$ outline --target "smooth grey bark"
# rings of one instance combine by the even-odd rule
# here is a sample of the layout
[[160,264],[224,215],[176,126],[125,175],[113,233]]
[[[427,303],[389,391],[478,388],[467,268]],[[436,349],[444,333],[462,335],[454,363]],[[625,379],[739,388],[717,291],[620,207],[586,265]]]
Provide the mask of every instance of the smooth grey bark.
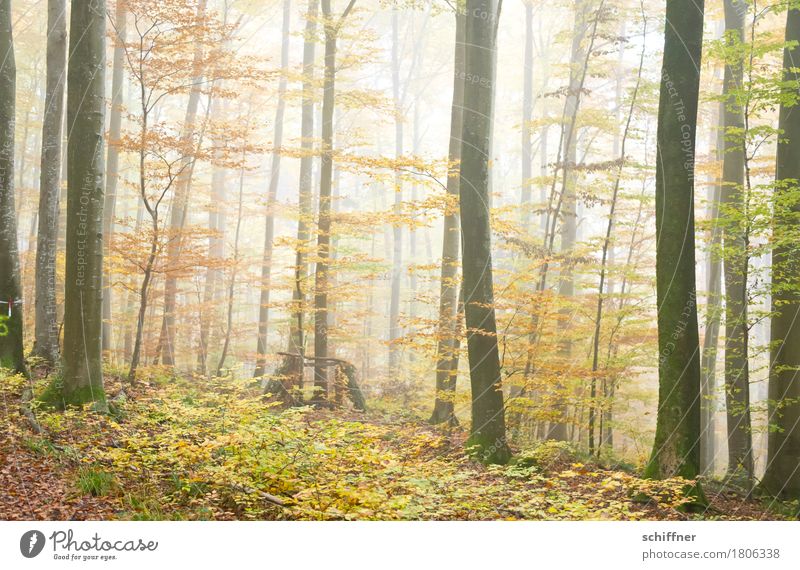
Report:
[[[725,384],[728,440],[728,472],[732,475],[742,474],[748,481],[753,475],[753,460],[749,394],[748,337],[749,330],[747,278],[748,274],[747,237],[742,218],[745,214],[744,171],[745,167],[744,114],[737,95],[742,89],[743,59],[726,62],[723,82],[724,118],[725,130],[723,164],[723,181],[721,190],[723,259],[725,287]],[[724,0],[726,32],[726,44],[736,49],[744,41],[744,17],[747,9],[737,0]]]
[[461,138],[463,127],[464,73],[465,47],[464,40],[466,17],[460,10],[455,12],[456,25],[454,57],[454,76],[448,156],[449,167],[446,190],[449,202],[444,218],[440,286],[439,319],[437,325],[437,339],[436,398],[432,414],[429,420],[431,424],[448,423],[452,425],[457,423],[454,411],[454,404],[457,375],[458,375],[455,345],[456,339],[456,324],[458,305],[458,274],[460,239],[460,220],[458,211],[460,174]]
[[[119,163],[123,100],[126,31],[128,10],[125,2],[118,0],[114,19],[114,47],[112,67],[112,85],[106,169],[106,182],[103,227],[106,252],[108,256],[113,234],[119,178]],[[110,267],[104,269],[103,300],[102,350],[109,358],[113,347],[112,304],[112,289],[110,279]]]
[[94,401],[101,407],[105,406],[101,349],[102,317],[104,166],[106,12],[105,0],[89,0],[71,4],[70,62],[67,83],[67,113],[68,121],[67,144],[68,176],[64,333],[62,402],[67,405]]
[[460,183],[460,217],[471,222],[462,226],[462,250],[464,301],[472,398],[472,421],[468,445],[474,449],[481,460],[491,463],[506,463],[511,455],[506,438],[504,405],[494,304],[489,205],[489,178],[492,129],[491,120],[495,88],[493,81],[499,12],[495,0],[466,0],[465,31],[465,77],[480,78],[464,84],[464,96],[461,159],[459,167]]
[[0,77],[0,223],[0,288],[0,367],[19,373],[27,374],[23,350],[23,329],[22,294],[20,281],[14,182],[15,104],[16,71],[12,30],[12,17],[10,0],[0,0]]
[[[679,476],[693,481],[700,471],[700,363],[695,281],[694,198],[694,162],[703,32],[704,2],[699,0],[688,5],[680,0],[667,0],[665,35],[659,98],[656,175],[656,276],[659,355],[659,392],[656,434],[651,457],[644,473],[644,477],[657,479]],[[697,485],[692,492],[698,502],[704,501],[701,489]]]
[[[784,103],[779,111],[779,127],[782,133],[777,146],[775,206],[773,228],[776,245],[773,252],[771,343],[771,361],[768,395],[770,428],[768,439],[767,467],[762,482],[763,488],[773,496],[790,499],[800,498],[800,377],[800,291],[797,286],[800,279],[800,252],[797,245],[797,218],[800,207],[797,184],[800,179],[800,162],[797,158],[800,151],[800,113],[795,99],[794,104]],[[800,78],[797,69],[800,65],[800,9],[794,7],[787,12],[785,40],[795,44],[783,50],[784,81],[790,82],[787,89],[796,95]]]
[[59,334],[57,316],[56,285],[56,266],[61,173],[62,129],[64,117],[64,94],[66,75],[66,55],[67,41],[65,0],[48,0],[47,65],[45,99],[43,119],[36,260],[35,327],[34,355],[43,358],[50,366],[57,362],[59,355]]
[[283,0],[283,11],[281,61],[281,76],[279,81],[278,98],[275,120],[272,159],[267,201],[267,210],[265,222],[265,237],[261,273],[261,284],[257,344],[256,351],[257,355],[254,376],[259,377],[266,373],[266,360],[269,323],[269,311],[275,218],[275,211],[280,173],[283,131],[286,102],[287,80],[289,53],[289,40],[291,9],[291,0]]

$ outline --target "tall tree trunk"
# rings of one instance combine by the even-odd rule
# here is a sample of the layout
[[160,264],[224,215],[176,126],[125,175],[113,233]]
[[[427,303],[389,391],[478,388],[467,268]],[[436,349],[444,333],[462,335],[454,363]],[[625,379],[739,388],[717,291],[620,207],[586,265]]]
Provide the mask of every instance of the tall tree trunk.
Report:
[[[302,155],[300,163],[298,202],[299,215],[297,231],[297,243],[295,255],[295,277],[288,344],[288,353],[305,355],[304,321],[306,298],[305,289],[309,274],[306,252],[311,238],[310,219],[312,215],[313,156],[314,120],[314,67],[316,47],[315,39],[319,0],[309,0],[307,10],[303,56],[303,79],[301,113],[301,143]],[[300,380],[301,388],[304,368],[302,359],[292,359],[288,374]]]
[[[695,282],[694,205],[694,161],[703,31],[704,2],[700,0],[689,7],[680,0],[667,0],[665,35],[658,115],[656,182],[656,265],[659,355],[659,400],[655,440],[651,457],[644,474],[647,478],[666,478],[678,476],[693,480],[699,473],[700,445],[700,364]],[[695,487],[694,494],[698,500],[704,500],[700,487]]]
[[[196,123],[202,85],[204,50],[202,38],[196,37],[193,61],[193,78],[186,111],[181,139],[183,148],[194,149],[182,158],[181,171],[177,179],[169,223],[169,238],[167,246],[167,269],[164,285],[164,313],[162,323],[160,344],[161,348],[161,362],[167,366],[175,366],[175,340],[177,332],[176,319],[178,277],[174,268],[180,264],[182,244],[182,232],[186,222],[188,198],[191,186],[195,160],[194,139],[196,132]],[[200,0],[197,7],[196,18],[197,23],[202,25],[205,19],[207,0]]]
[[0,77],[0,347],[0,367],[27,374],[23,350],[23,328],[22,297],[19,269],[19,256],[17,240],[17,220],[15,206],[14,182],[15,104],[16,71],[12,30],[12,18],[10,0],[0,0]]
[[495,0],[467,0],[465,30],[465,77],[482,78],[479,82],[469,81],[464,87],[462,142],[460,168],[460,217],[471,222],[462,226],[463,283],[472,397],[472,423],[468,445],[473,446],[482,460],[492,463],[506,463],[510,457],[505,428],[505,415],[494,304],[490,220],[488,204],[489,196],[490,143],[492,135],[491,119],[494,95],[493,71],[494,67],[499,13]]
[[[315,268],[314,307],[314,354],[317,359],[327,357],[328,349],[327,321],[328,301],[328,268],[330,236],[330,205],[333,159],[333,122],[335,99],[336,36],[332,20],[330,0],[321,0],[324,23],[325,43],[322,121],[322,139],[320,185],[318,200],[318,221],[317,258]],[[320,360],[315,360],[314,375],[314,392],[311,401],[317,405],[323,404],[327,398],[328,386],[327,369]]]
[[[207,365],[212,336],[211,324],[216,318],[215,312],[216,302],[221,288],[222,276],[219,268],[224,258],[225,246],[226,211],[226,177],[227,173],[224,167],[217,164],[214,168],[211,184],[211,203],[209,211],[209,229],[214,233],[208,237],[208,252],[209,266],[206,272],[200,316],[199,344],[197,358],[197,369],[199,374],[205,375],[207,371]],[[218,163],[222,161],[222,148],[225,140],[215,140],[214,156]]]
[[318,201],[318,222],[317,259],[315,269],[314,307],[315,355],[313,404],[321,405],[327,400],[328,386],[327,367],[322,359],[328,356],[328,298],[331,214],[331,195],[333,168],[333,124],[335,101],[335,79],[338,31],[355,4],[355,0],[351,0],[338,19],[334,19],[331,9],[331,0],[320,0],[324,21],[325,48],[322,117],[322,140],[320,181]]
[[103,382],[101,341],[102,331],[103,217],[104,195],[104,148],[106,8],[104,0],[90,0],[72,4],[71,12],[67,106],[68,110],[68,178],[65,293],[63,402],[68,405],[94,401],[101,407],[105,406]]
[[66,47],[67,41],[65,0],[48,0],[47,71],[44,115],[43,120],[40,177],[40,193],[38,213],[38,226],[36,268],[35,340],[33,354],[42,358],[51,365],[57,361],[59,350],[56,291],[56,268],[61,162],[62,131],[64,111],[64,86],[66,67]]
[[[721,203],[726,220],[723,226],[724,271],[726,304],[725,319],[725,385],[726,391],[728,444],[728,470],[731,475],[741,474],[749,480],[753,472],[752,440],[750,420],[748,351],[748,297],[747,284],[748,264],[746,238],[743,228],[747,221],[741,219],[745,214],[744,171],[745,161],[743,108],[738,104],[743,78],[743,60],[738,58],[725,64],[723,89],[725,130]],[[738,0],[725,0],[726,44],[739,51],[744,39],[744,11]]]
[[[401,287],[403,275],[402,266],[402,224],[397,218],[392,225],[392,260],[389,321],[389,373],[394,374],[398,372],[399,358],[399,348],[397,342],[401,335],[400,320],[400,307]],[[403,152],[404,131],[403,126],[403,110],[400,93],[399,26],[398,6],[394,5],[392,9],[392,86],[395,117],[395,157],[399,159]],[[394,213],[396,217],[400,217],[403,197],[402,179],[400,173],[396,170],[394,184]]]
[[458,304],[457,300],[459,288],[458,279],[459,249],[460,245],[459,200],[461,141],[463,126],[465,35],[466,16],[458,9],[455,14],[456,24],[456,35],[454,55],[454,78],[448,158],[449,165],[447,187],[448,202],[444,217],[440,287],[439,318],[437,328],[436,398],[433,412],[429,421],[433,424],[446,423],[457,424],[454,412],[454,403],[458,368],[452,365],[455,358],[455,333]]
[[[577,237],[577,178],[575,170],[577,159],[577,118],[580,106],[580,100],[588,69],[588,64],[596,35],[598,21],[604,2],[601,1],[596,13],[589,48],[583,45],[589,26],[588,16],[591,8],[589,0],[575,0],[574,6],[575,18],[571,48],[570,77],[563,118],[561,141],[561,191],[556,212],[551,215],[550,244],[548,251],[552,251],[552,241],[555,237],[555,224],[558,218],[562,218],[559,232],[562,261],[559,273],[558,290],[559,299],[574,297],[574,283],[572,261],[569,259]],[[548,439],[567,440],[566,425],[563,420],[567,416],[564,401],[567,387],[560,383],[555,388],[557,393],[555,399],[558,419],[551,424]],[[563,338],[559,347],[559,355],[567,363],[571,362],[572,342],[568,337],[566,331],[572,312],[568,306],[559,310],[559,335]],[[546,272],[543,276],[540,291],[544,291]]]
[[[123,101],[123,90],[127,17],[127,8],[125,2],[117,0],[114,28],[115,49],[113,54],[111,108],[109,128],[109,139],[107,153],[105,199],[103,226],[106,254],[108,256],[113,234],[119,177],[119,162]],[[110,267],[104,269],[103,298],[102,350],[109,358],[113,347],[112,304],[112,290],[110,278]]]
[[[767,468],[761,484],[773,496],[792,499],[800,498],[800,382],[800,325],[800,291],[797,284],[800,279],[800,254],[797,249],[797,217],[800,210],[800,201],[797,197],[800,163],[797,159],[800,148],[800,116],[796,104],[781,104],[779,122],[782,134],[777,146],[776,169],[775,218],[773,223],[776,245],[773,251],[772,315],[771,328],[771,364],[769,382],[769,425]],[[797,70],[800,65],[800,9],[792,8],[787,13],[785,40],[794,44],[784,50],[784,81],[791,82],[790,92],[796,93],[800,75]]]
[[[706,265],[708,298],[701,362],[701,391],[702,395],[701,412],[701,469],[703,474],[709,475],[713,474],[715,465],[715,406],[717,349],[719,337],[722,307],[721,302],[721,281],[722,265],[718,250],[721,245],[721,227],[718,219],[720,215],[721,179],[717,178],[709,187],[709,217],[711,221],[711,227],[709,239],[709,252]],[[717,162],[721,162],[724,144],[724,103],[719,103],[715,149]]]
[[522,223],[524,232],[528,232],[531,217],[532,179],[532,140],[531,125],[533,106],[533,6],[531,1],[525,0],[525,30],[523,72],[523,94],[521,132],[521,191]]
[[273,149],[269,186],[268,190],[264,248],[262,263],[258,331],[257,342],[257,358],[254,376],[259,377],[266,373],[266,361],[269,320],[269,311],[275,218],[275,211],[280,173],[281,152],[287,83],[290,21],[291,11],[291,0],[284,0],[283,7],[282,41],[281,56],[281,76],[279,81],[278,100],[275,119]]

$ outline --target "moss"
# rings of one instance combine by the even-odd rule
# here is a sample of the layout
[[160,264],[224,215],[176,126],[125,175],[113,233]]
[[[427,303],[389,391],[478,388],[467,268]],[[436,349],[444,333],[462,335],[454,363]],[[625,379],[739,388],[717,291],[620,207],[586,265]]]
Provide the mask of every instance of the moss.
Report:
[[57,409],[62,410],[70,406],[82,406],[88,403],[93,403],[92,410],[104,413],[109,411],[108,405],[106,401],[105,393],[102,387],[92,386],[84,386],[67,392],[64,386],[63,379],[58,375],[45,389],[38,399],[43,405]]
[[471,435],[467,441],[466,446],[469,453],[479,461],[486,464],[490,464],[505,465],[510,461],[512,456],[505,440],[497,441],[481,433],[477,432]]

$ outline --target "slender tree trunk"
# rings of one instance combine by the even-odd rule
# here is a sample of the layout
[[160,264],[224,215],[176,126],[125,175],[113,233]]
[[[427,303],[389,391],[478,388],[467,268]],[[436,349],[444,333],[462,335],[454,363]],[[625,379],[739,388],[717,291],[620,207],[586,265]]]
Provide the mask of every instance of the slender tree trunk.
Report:
[[494,304],[490,220],[488,203],[490,158],[492,130],[491,120],[494,96],[493,71],[494,67],[499,13],[495,0],[466,0],[465,45],[465,77],[476,77],[484,80],[465,84],[460,172],[460,217],[471,222],[462,226],[463,284],[472,395],[472,423],[468,445],[473,446],[482,460],[492,463],[506,463],[510,457],[505,428],[505,416]]
[[[773,223],[775,246],[773,250],[772,316],[771,327],[771,364],[769,380],[769,425],[767,468],[761,484],[773,496],[790,499],[800,498],[800,378],[798,374],[800,367],[800,292],[797,285],[800,278],[800,255],[797,249],[797,217],[800,210],[800,201],[797,197],[800,163],[797,159],[800,148],[800,115],[796,105],[784,104],[780,107],[779,124],[782,134],[777,146],[776,171],[775,217]],[[800,75],[797,70],[800,65],[800,9],[792,8],[787,13],[785,40],[794,44],[784,50],[784,80],[792,83],[786,90],[796,93]]]
[[465,45],[464,45],[466,17],[461,11],[456,11],[456,35],[454,61],[454,78],[448,158],[450,164],[447,182],[447,192],[448,202],[444,218],[440,288],[439,317],[437,331],[436,399],[430,423],[457,423],[454,412],[454,403],[458,368],[453,366],[456,339],[455,330],[458,305],[457,299],[459,290],[458,277],[459,247],[460,249],[459,197],[461,142],[463,120]]
[[522,209],[522,223],[525,232],[529,231],[531,215],[532,181],[532,162],[533,158],[531,125],[533,105],[533,2],[525,0],[525,36],[523,68],[523,93],[521,135],[521,196],[520,201]]
[[[572,262],[570,258],[577,236],[577,179],[575,168],[577,161],[577,118],[580,106],[581,93],[585,82],[589,59],[596,35],[597,25],[603,5],[602,1],[597,9],[589,48],[583,45],[589,26],[588,16],[591,8],[587,0],[576,0],[574,4],[575,18],[572,41],[570,67],[570,78],[564,113],[564,122],[561,139],[562,174],[561,191],[558,201],[557,211],[551,216],[550,245],[548,250],[552,252],[552,241],[555,236],[555,223],[560,216],[562,220],[559,229],[560,249],[563,260],[559,271],[558,294],[561,299],[569,299],[574,296],[574,283]],[[559,348],[559,356],[567,363],[571,362],[572,354],[572,343],[566,330],[571,319],[572,309],[567,306],[559,310],[559,335],[562,339]],[[565,402],[565,392],[568,388],[560,383],[555,386],[557,416],[562,419],[566,417]],[[566,426],[563,420],[557,420],[550,425],[548,439],[566,440]],[[544,292],[545,272],[540,290]]]
[[47,72],[40,173],[40,189],[36,265],[36,296],[35,339],[33,354],[42,358],[51,365],[58,361],[59,347],[56,292],[56,267],[60,185],[62,132],[64,113],[64,93],[66,69],[66,0],[48,0]]
[[[594,438],[596,415],[596,376],[599,370],[599,358],[600,340],[604,303],[604,291],[610,251],[612,247],[612,236],[623,170],[625,163],[625,155],[626,147],[640,86],[645,54],[646,41],[643,41],[640,56],[635,87],[632,94],[626,122],[621,137],[618,159],[619,163],[615,177],[605,236],[602,247],[600,276],[599,281],[592,351],[592,374],[590,399],[588,414],[589,447],[590,453],[594,451]],[[647,26],[645,14],[643,12],[643,29],[642,36],[646,38]],[[603,443],[603,431],[601,427],[600,447]]]
[[268,192],[264,250],[262,262],[261,283],[257,345],[257,358],[254,376],[259,377],[266,373],[266,361],[269,320],[269,311],[275,218],[275,211],[280,174],[281,152],[287,83],[290,21],[291,11],[291,0],[284,0],[283,9],[282,43],[281,56],[281,77],[279,82],[278,99],[275,121],[272,160]]
[[10,0],[0,0],[0,272],[0,368],[5,368],[17,373],[27,374],[23,350],[23,320],[17,237],[17,223],[14,188],[15,97],[16,72],[12,31],[12,17]]
[[[107,257],[108,257],[113,234],[119,177],[119,162],[123,101],[123,91],[127,18],[127,8],[125,2],[117,0],[114,28],[115,49],[113,54],[112,75],[112,93],[106,171],[106,182],[103,229]],[[107,265],[104,272],[103,297],[103,315],[102,350],[109,358],[113,347],[112,304],[112,289],[110,279],[110,269]]]
[[197,360],[197,367],[198,373],[205,375],[207,371],[207,365],[212,335],[211,325],[216,316],[215,308],[222,280],[220,266],[224,260],[225,244],[226,212],[226,177],[227,173],[224,167],[219,165],[222,160],[222,148],[224,144],[224,139],[215,141],[214,155],[217,162],[212,175],[211,188],[212,203],[209,212],[209,228],[213,233],[208,238],[208,251],[209,266],[206,271],[200,316],[199,342]]
[[[694,203],[694,161],[703,31],[704,1],[694,2],[690,8],[681,0],[667,0],[664,52],[661,77],[658,118],[656,179],[656,268],[659,348],[659,401],[655,441],[651,457],[644,474],[647,478],[666,478],[678,476],[693,480],[699,473],[700,447],[700,364],[695,282]],[[699,485],[693,490],[697,500],[704,501]]]
[[[749,480],[753,472],[752,440],[750,420],[748,351],[748,299],[747,282],[748,266],[746,238],[743,228],[746,223],[742,218],[745,214],[744,169],[745,163],[743,135],[744,127],[743,109],[737,102],[742,88],[743,70],[742,58],[726,64],[723,84],[724,122],[727,135],[724,140],[723,177],[721,200],[725,221],[722,234],[724,254],[723,259],[725,286],[725,376],[728,442],[728,470],[731,475],[740,474]],[[744,13],[741,3],[736,0],[725,0],[726,43],[734,49],[739,49],[744,39]]]
[[[129,287],[126,293],[125,311],[126,321],[123,344],[123,362],[131,362],[132,358],[134,343],[134,328],[130,320],[130,316],[134,311],[135,307],[136,289],[136,276],[132,276],[129,280]],[[144,219],[144,205],[142,201],[138,199],[137,206],[136,221],[134,227],[134,235],[138,235],[141,230]]]
[[[218,364],[216,368],[216,375],[221,377],[228,353],[232,334],[235,289],[239,259],[239,244],[242,220],[243,199],[245,170],[243,166],[240,172],[239,183],[237,219],[234,237],[233,266],[231,270],[231,274],[227,289],[226,320],[226,331],[222,350]],[[242,156],[242,163],[244,164],[246,156]]]
[[106,8],[104,0],[90,0],[72,4],[71,13],[67,106],[68,110],[68,178],[65,294],[63,403],[78,404],[95,400],[101,408],[105,406],[103,382],[101,339],[102,333],[102,302],[103,244],[102,226],[104,199],[104,148]]
[[[389,322],[389,373],[394,374],[398,372],[399,360],[399,350],[397,342],[401,335],[400,320],[400,307],[401,287],[403,275],[402,266],[402,226],[400,221],[396,219],[392,225],[392,261]],[[392,14],[392,83],[395,118],[395,157],[399,158],[403,153],[403,141],[404,137],[403,120],[403,111],[400,94],[399,61],[399,20],[397,7],[393,5]],[[398,170],[395,174],[394,189],[394,216],[399,216],[401,212],[403,193],[402,179]]]
[[[708,197],[711,226],[708,239],[709,249],[706,266],[708,300],[701,360],[701,391],[702,395],[701,412],[701,472],[705,475],[713,475],[715,468],[715,434],[716,366],[722,308],[721,299],[721,284],[722,264],[719,252],[721,246],[720,203],[722,184],[721,178],[715,177],[709,184]],[[710,147],[715,149],[715,159],[718,164],[722,161],[724,142],[724,102],[720,102],[717,111],[717,130],[712,136]]]
[[[175,366],[176,318],[178,279],[175,269],[180,263],[182,244],[182,232],[186,222],[188,198],[192,181],[196,151],[194,149],[183,157],[181,165],[181,172],[177,179],[170,217],[167,250],[167,268],[164,284],[164,313],[162,323],[160,343],[161,349],[160,357],[164,366]],[[190,91],[181,138],[183,148],[191,148],[195,147],[196,124],[202,84],[204,51],[202,38],[198,37],[195,41],[192,87]],[[196,18],[198,24],[202,24],[205,19],[207,0],[200,0],[197,7]]]
[[322,405],[327,401],[328,385],[327,369],[321,359],[328,356],[328,296],[329,274],[331,214],[331,196],[333,165],[333,123],[335,100],[335,80],[338,25],[342,24],[333,20],[330,0],[321,0],[321,4],[324,21],[325,48],[322,117],[322,139],[320,185],[318,200],[318,222],[317,259],[315,269],[314,310],[315,352],[314,383],[314,393],[311,401],[316,405]]
[[[288,344],[288,353],[305,355],[304,326],[304,317],[306,309],[306,285],[309,275],[309,271],[306,253],[311,237],[310,219],[312,215],[313,154],[314,122],[314,66],[316,47],[315,39],[319,0],[309,0],[306,21],[303,58],[303,79],[301,113],[301,153],[298,200],[299,217],[297,231],[297,243],[295,255],[295,278]],[[304,368],[302,359],[292,359],[289,375],[299,379],[301,389]]]

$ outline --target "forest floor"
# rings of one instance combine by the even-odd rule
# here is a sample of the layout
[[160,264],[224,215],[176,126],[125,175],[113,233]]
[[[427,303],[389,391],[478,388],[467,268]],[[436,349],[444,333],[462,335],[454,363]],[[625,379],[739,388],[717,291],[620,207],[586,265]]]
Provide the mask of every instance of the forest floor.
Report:
[[[446,431],[417,421],[370,412],[324,411],[302,408],[281,411],[263,399],[249,382],[157,377],[125,389],[126,397],[113,401],[108,416],[76,410],[58,412],[34,406],[35,419],[44,431],[37,434],[20,411],[23,378],[0,375],[0,520],[233,520],[675,520],[698,519],[731,520],[776,520],[784,517],[760,501],[708,482],[705,487],[711,505],[701,513],[684,513],[683,480],[656,482],[639,479],[634,472],[606,467],[561,443],[547,443],[519,452],[509,466],[483,466],[464,451],[465,434],[460,429]],[[120,393],[120,381],[109,377],[109,394]],[[39,380],[34,388],[40,393],[47,381]]]

